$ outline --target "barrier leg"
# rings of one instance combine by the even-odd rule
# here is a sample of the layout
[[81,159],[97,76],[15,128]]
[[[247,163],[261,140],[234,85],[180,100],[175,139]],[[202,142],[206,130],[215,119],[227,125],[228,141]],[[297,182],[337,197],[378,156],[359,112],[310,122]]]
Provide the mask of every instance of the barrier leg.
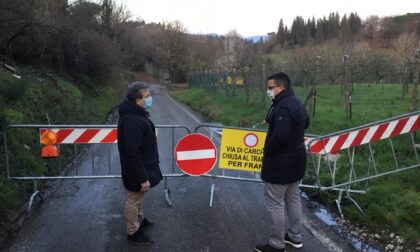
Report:
[[113,146],[109,145],[108,146],[108,175],[111,175],[111,147]]
[[31,196],[29,201],[27,211],[26,211],[27,213],[30,212],[35,196],[39,196],[42,200],[43,199],[41,194],[40,193],[37,189],[37,187],[36,180],[32,181],[34,182],[34,192]]
[[29,202],[28,207],[26,212],[28,213],[28,211],[29,213],[32,207],[33,201],[35,197],[35,196],[39,195],[39,191],[35,191],[31,196]]
[[210,200],[209,207],[212,207],[213,203],[213,199],[214,195],[215,186],[214,182],[212,182],[210,192]]
[[[344,218],[344,215],[341,206],[342,199],[342,195],[344,191],[345,190],[341,190],[340,189],[339,194],[338,198],[335,201],[338,210],[340,214],[341,218]],[[360,206],[357,202],[357,201],[352,198],[348,192],[349,191],[346,191],[346,195],[344,197],[352,202],[361,213],[364,214],[364,212]]]
[[352,202],[358,209],[363,215],[364,213],[364,212],[360,206],[357,202],[357,201],[352,198],[348,192],[347,191],[347,195],[344,197],[346,198]]
[[165,177],[164,180],[165,190],[164,188],[165,195],[165,199],[168,205],[168,207],[172,207],[172,202],[170,198],[170,191],[167,185],[167,177]]
[[335,200],[337,207],[338,210],[340,214],[341,218],[344,218],[343,211],[342,213],[341,203],[342,195],[343,191],[339,191],[339,195],[337,199]]

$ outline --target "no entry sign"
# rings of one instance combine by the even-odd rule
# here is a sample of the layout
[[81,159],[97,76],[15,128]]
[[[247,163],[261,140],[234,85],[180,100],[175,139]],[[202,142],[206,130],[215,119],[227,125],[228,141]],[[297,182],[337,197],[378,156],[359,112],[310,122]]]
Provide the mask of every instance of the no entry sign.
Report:
[[214,166],[216,162],[217,158],[217,151],[215,146],[213,142],[207,137],[201,134],[195,133],[194,134],[190,134],[184,137],[177,143],[174,154],[176,162],[179,168],[185,173],[192,176],[199,176],[208,173]]

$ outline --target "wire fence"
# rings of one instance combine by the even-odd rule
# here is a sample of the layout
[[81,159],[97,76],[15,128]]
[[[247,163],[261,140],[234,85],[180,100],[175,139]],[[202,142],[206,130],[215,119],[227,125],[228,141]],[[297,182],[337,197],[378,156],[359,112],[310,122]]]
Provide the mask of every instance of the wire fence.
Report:
[[420,51],[418,48],[414,57],[408,64],[405,72],[399,72],[396,65],[393,70],[385,71],[389,66],[383,66],[379,63],[374,65],[366,65],[367,63],[348,55],[342,55],[341,61],[332,61],[321,56],[311,57],[301,61],[300,65],[296,62],[291,62],[274,65],[269,59],[267,64],[258,64],[236,68],[223,69],[221,68],[216,69],[212,68],[196,70],[191,72],[188,77],[188,83],[190,87],[203,88],[212,94],[216,95],[225,95],[229,97],[236,97],[243,94],[248,102],[252,94],[260,94],[258,99],[264,107],[267,101],[266,89],[267,77],[273,73],[283,71],[288,73],[294,86],[302,87],[305,91],[305,97],[302,97],[311,115],[315,117],[317,87],[321,85],[337,85],[341,86],[341,95],[344,99],[346,108],[346,118],[352,119],[352,103],[353,87],[355,83],[367,83],[381,85],[389,83],[401,84],[401,97],[408,96],[408,84],[413,84],[413,90],[410,98],[412,99],[412,111],[417,110],[418,99],[417,86],[419,80],[418,76],[420,72]]

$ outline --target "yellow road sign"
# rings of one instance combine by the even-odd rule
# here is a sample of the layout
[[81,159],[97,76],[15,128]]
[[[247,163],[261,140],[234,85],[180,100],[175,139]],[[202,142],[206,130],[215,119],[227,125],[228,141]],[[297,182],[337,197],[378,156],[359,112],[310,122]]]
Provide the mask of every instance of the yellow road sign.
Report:
[[263,152],[264,144],[266,136],[265,132],[229,129],[223,129],[222,136],[220,153],[219,160],[219,168],[224,169],[240,170],[257,172],[261,171]]

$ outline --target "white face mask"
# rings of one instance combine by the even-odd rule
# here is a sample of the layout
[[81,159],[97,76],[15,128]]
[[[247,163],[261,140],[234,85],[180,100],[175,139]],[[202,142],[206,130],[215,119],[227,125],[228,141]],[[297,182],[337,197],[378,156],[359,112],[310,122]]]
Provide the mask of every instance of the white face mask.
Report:
[[275,90],[271,90],[267,89],[267,94],[270,99],[274,99],[275,98],[274,91]]

